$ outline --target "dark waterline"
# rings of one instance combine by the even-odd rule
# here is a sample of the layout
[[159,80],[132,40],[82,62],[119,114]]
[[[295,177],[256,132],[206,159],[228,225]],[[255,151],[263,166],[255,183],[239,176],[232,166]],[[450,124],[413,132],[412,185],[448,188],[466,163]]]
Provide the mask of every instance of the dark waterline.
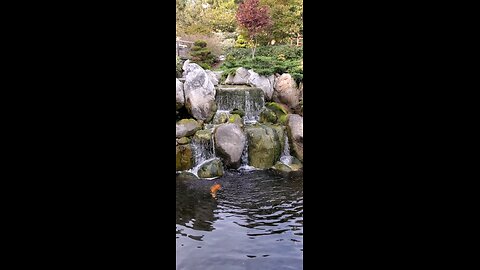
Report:
[[[176,269],[205,269],[265,269],[303,269],[303,177],[282,177],[266,171],[255,171],[243,173],[230,172],[220,179],[212,180],[176,180]],[[210,193],[210,187],[217,183],[223,187],[217,194],[217,199],[213,198]]]

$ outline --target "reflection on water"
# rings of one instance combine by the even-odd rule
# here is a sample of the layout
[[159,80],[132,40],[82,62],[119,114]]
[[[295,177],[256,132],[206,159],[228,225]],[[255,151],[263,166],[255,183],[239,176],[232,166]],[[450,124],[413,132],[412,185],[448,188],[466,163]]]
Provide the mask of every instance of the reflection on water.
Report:
[[[176,180],[176,269],[303,269],[303,177],[291,178],[284,178],[265,171],[253,171],[244,173],[230,172],[222,178],[213,181],[203,180]],[[210,187],[216,183],[220,184],[222,188],[214,199],[210,193]]]

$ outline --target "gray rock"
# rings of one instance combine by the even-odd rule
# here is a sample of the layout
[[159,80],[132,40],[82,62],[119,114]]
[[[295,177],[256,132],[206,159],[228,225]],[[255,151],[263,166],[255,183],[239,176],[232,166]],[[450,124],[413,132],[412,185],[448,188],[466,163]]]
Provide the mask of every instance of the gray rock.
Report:
[[299,115],[295,114],[289,114],[287,118],[287,132],[289,139],[290,144],[290,148],[296,158],[297,157],[303,163],[303,117]]
[[214,86],[217,86],[219,84],[219,80],[214,72],[213,72],[209,70],[204,71],[206,72],[210,80]]
[[215,96],[216,92],[214,86],[205,70],[198,65],[193,63],[187,63],[190,61],[186,61],[186,64],[184,64],[185,76],[184,90],[185,96],[185,105],[189,113],[197,120],[210,121],[216,110]]
[[249,71],[246,69],[242,67],[241,67],[237,69],[234,75],[228,75],[227,80],[226,78],[225,84],[238,85],[248,85],[248,79],[250,75]]
[[212,160],[205,163],[199,168],[198,173],[197,173],[200,178],[211,178],[220,177],[224,174],[223,165],[221,160],[217,158],[217,159]]
[[285,104],[290,108],[295,108],[299,104],[300,96],[300,92],[297,86],[295,81],[290,74],[283,74],[277,78],[276,78],[274,86],[274,92],[272,97],[273,101]]
[[180,80],[176,79],[176,108],[177,110],[183,107],[185,102],[184,92],[183,88],[183,84]]
[[223,124],[216,128],[215,133],[215,144],[216,154],[221,157],[225,165],[229,168],[239,168],[241,164],[241,158],[243,150],[245,146],[246,140],[246,136],[238,125],[234,124]]
[[273,96],[274,88],[274,83],[275,79],[274,75],[268,76],[262,76],[252,70],[249,70],[250,75],[247,80],[248,84],[254,87],[261,88],[264,93],[266,102],[267,101],[271,101]]
[[192,119],[182,119],[176,123],[176,138],[180,138],[188,136],[194,135],[197,130],[201,129],[201,126],[196,120]]

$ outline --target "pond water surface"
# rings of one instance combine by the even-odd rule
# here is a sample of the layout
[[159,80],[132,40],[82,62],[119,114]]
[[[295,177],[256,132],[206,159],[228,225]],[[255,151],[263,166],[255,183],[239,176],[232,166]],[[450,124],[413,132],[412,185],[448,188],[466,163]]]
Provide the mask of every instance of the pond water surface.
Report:
[[[264,269],[303,269],[303,176],[291,177],[282,177],[267,171],[251,171],[249,172],[227,172],[224,177],[213,180],[182,180],[177,178],[176,185],[176,269],[216,269]],[[218,182],[223,188],[218,191],[215,199],[210,193],[210,187]]]

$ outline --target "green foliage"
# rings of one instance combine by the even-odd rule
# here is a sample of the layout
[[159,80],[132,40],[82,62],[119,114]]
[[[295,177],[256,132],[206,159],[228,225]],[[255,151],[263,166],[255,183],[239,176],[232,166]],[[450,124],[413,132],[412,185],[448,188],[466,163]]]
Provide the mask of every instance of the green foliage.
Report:
[[197,40],[192,48],[190,53],[192,57],[192,62],[196,63],[205,69],[211,69],[211,64],[212,66],[215,62],[215,56],[214,56],[209,48],[207,48],[207,44],[205,41],[201,40]]
[[[176,0],[176,36],[195,35],[209,35],[213,32],[222,32],[242,34],[244,36],[248,36],[248,31],[241,32],[242,29],[235,19],[239,4],[243,0]],[[290,44],[290,38],[295,39],[303,34],[303,0],[260,0],[260,6],[268,6],[271,19],[271,26],[268,30],[256,36],[255,40],[260,45],[264,45],[269,44],[273,39],[278,44]]]
[[233,0],[221,0],[219,1],[212,1],[212,6],[206,10],[205,14],[206,20],[212,30],[218,32],[234,32],[236,27],[235,12],[237,7]]
[[194,1],[182,0],[177,0],[176,5],[176,29],[177,35],[194,34],[209,34],[215,31],[224,31],[231,32],[235,31],[236,26],[235,13],[237,8],[237,4],[235,4],[234,0]]
[[238,35],[237,40],[236,38],[235,46],[233,47],[238,48],[247,48],[249,44],[248,45],[248,40],[242,35]]
[[[264,46],[258,47],[256,52],[258,56],[269,56],[280,59],[284,58],[285,60],[294,59],[303,59],[303,47],[299,47],[286,45],[280,45],[276,46]],[[251,51],[248,49],[238,48],[234,48],[227,51],[227,58],[229,57],[233,60],[245,58],[249,57],[251,55]]]
[[[303,34],[303,0],[260,0],[261,3],[270,7],[270,13],[272,17],[273,24],[269,31],[268,39],[275,39],[278,43],[288,44],[291,38],[295,38]],[[269,40],[263,40],[264,42]]]
[[180,78],[182,75],[182,63],[181,59],[177,56],[176,57],[176,78]]
[[257,50],[257,55],[255,58],[251,58],[251,53],[250,49],[238,48],[231,49],[227,55],[226,60],[220,68],[225,71],[223,76],[227,76],[230,74],[234,74],[237,68],[242,67],[253,70],[261,75],[265,75],[267,76],[278,73],[278,74],[289,73],[298,83],[303,80],[303,48],[294,46],[283,45],[281,46],[271,46],[259,47]]
[[200,40],[198,40],[194,42],[194,46],[201,48],[205,48],[207,45],[206,41]]

